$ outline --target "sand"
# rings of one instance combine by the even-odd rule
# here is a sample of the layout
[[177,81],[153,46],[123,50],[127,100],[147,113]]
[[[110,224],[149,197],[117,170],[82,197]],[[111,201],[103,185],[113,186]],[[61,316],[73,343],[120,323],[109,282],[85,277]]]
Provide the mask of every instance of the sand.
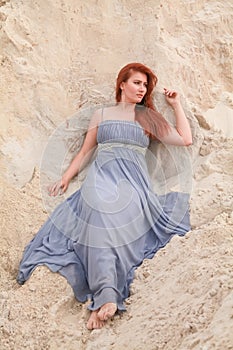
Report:
[[[0,1],[1,42],[0,69],[1,104],[0,109],[1,126],[0,193],[1,233],[0,256],[0,350],[12,349],[111,350],[121,349],[136,350],[220,350],[233,349],[233,176],[233,154],[232,33],[231,18],[233,11],[231,1],[148,1],[144,4],[138,1],[89,1],[85,4],[80,1],[9,1]],[[62,164],[56,165],[57,158],[49,159],[46,147],[57,130],[62,130],[60,137],[68,151],[67,162],[80,145],[80,136],[88,121],[86,114],[80,120],[80,128],[77,134],[70,122],[72,115],[80,117],[79,110],[114,99],[114,83],[117,71],[127,62],[140,61],[153,68],[160,78],[155,97],[159,111],[169,118],[170,112],[163,100],[162,91],[163,86],[176,86],[182,95],[185,108],[192,127],[195,143],[187,150],[192,163],[191,214],[192,230],[184,237],[175,237],[150,260],[146,260],[136,273],[130,296],[126,301],[127,312],[114,316],[101,330],[88,331],[85,325],[89,315],[86,304],[81,304],[75,299],[71,288],[61,276],[52,273],[45,267],[37,268],[28,282],[21,286],[17,284],[15,278],[24,247],[35,234],[48,216],[48,212],[56,203],[47,201],[46,190],[48,179],[42,170],[43,160],[52,160],[53,177],[59,173]],[[71,184],[70,193],[79,186],[85,177],[85,172]]]

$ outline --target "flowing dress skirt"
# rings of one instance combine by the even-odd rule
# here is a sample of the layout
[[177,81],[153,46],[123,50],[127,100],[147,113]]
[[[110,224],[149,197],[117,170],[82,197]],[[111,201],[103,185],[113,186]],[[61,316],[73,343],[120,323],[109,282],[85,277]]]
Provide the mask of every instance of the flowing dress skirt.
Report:
[[160,196],[153,192],[145,158],[145,153],[149,141],[142,128],[134,122],[118,121],[105,121],[100,124],[97,139],[99,146],[97,157],[90,167],[85,180],[80,189],[59,205],[25,249],[17,278],[18,284],[23,284],[38,265],[47,265],[52,272],[58,272],[65,277],[73,289],[75,296],[79,301],[84,302],[90,299],[92,303],[87,307],[91,310],[96,310],[107,302],[113,302],[117,304],[119,310],[125,310],[124,301],[129,295],[135,269],[142,263],[145,258],[152,258],[159,249],[165,246],[174,234],[183,235],[190,229],[189,216],[189,195],[181,192],[173,192]]

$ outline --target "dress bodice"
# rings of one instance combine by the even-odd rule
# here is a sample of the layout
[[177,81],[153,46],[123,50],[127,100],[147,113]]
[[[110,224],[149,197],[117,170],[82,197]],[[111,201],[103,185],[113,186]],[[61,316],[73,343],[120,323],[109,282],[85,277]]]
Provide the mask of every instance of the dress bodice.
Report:
[[97,137],[97,141],[99,144],[114,143],[121,143],[140,146],[143,147],[148,147],[149,143],[149,137],[145,133],[141,125],[137,122],[121,120],[105,120],[100,123],[98,129]]

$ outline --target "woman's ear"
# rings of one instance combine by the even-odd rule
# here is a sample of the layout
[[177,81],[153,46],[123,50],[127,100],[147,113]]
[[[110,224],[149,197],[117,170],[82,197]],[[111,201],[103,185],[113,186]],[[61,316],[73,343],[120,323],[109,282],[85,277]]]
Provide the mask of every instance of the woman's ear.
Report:
[[124,90],[124,83],[123,81],[120,85],[120,89],[123,90]]

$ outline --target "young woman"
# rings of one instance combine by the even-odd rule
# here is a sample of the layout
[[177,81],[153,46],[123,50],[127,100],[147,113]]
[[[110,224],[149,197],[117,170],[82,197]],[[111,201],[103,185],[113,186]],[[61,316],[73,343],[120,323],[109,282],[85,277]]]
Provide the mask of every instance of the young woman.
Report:
[[92,312],[86,326],[89,330],[103,327],[107,319],[114,316],[117,310],[121,311],[125,310],[124,301],[129,295],[129,288],[133,278],[135,269],[142,263],[145,258],[150,258],[176,234],[183,235],[190,229],[188,194],[173,192],[160,196],[153,192],[145,158],[145,154],[151,140],[156,139],[167,144],[187,146],[192,143],[191,130],[180,102],[179,94],[172,90],[164,89],[165,100],[173,107],[176,123],[174,128],[154,109],[151,95],[158,79],[149,68],[139,63],[130,63],[120,70],[116,85],[116,105],[100,109],[95,112],[89,126],[83,145],[60,180],[49,188],[50,195],[55,196],[66,191],[72,178],[78,174],[94,148],[98,145],[98,152],[80,189],[59,205],[26,248],[20,266],[17,280],[20,285],[27,280],[36,266],[45,264],[54,272],[58,272],[65,277],[72,287],[77,300],[85,303],[89,298],[92,302],[87,308]]

